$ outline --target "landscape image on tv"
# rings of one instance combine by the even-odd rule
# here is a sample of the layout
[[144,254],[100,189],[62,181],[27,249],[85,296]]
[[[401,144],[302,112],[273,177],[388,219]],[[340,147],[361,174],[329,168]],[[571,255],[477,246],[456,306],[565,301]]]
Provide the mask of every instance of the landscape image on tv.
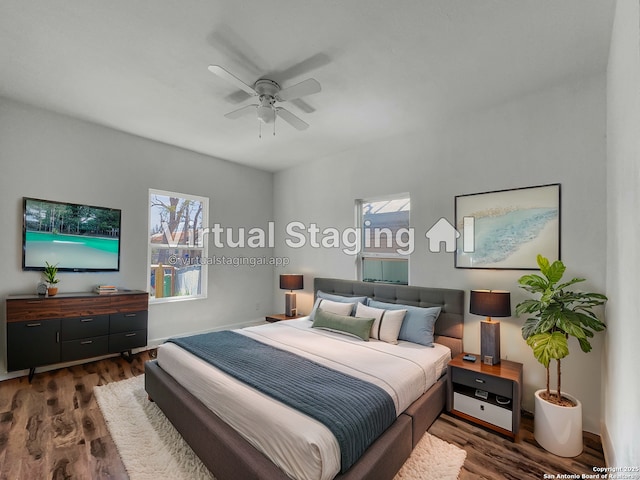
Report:
[[24,197],[23,241],[23,270],[42,270],[46,264],[57,265],[60,271],[118,271],[120,255],[120,232],[121,210],[115,209],[43,200]]

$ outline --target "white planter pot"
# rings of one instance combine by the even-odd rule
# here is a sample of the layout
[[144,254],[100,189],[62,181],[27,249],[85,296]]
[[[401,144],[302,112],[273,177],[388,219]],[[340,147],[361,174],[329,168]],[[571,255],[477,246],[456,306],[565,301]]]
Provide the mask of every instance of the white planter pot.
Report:
[[543,400],[539,395],[547,390],[543,389],[535,392],[534,435],[537,442],[546,450],[556,455],[564,457],[574,457],[580,454],[583,449],[582,414],[582,403],[574,397],[563,392],[562,395],[574,401],[576,405],[575,407],[565,407],[556,405]]

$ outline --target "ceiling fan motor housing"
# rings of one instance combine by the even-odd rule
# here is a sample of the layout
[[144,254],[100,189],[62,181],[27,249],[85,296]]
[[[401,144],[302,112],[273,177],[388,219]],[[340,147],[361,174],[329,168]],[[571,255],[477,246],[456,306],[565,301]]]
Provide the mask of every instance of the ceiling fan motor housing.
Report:
[[259,96],[266,95],[273,97],[275,97],[281,88],[277,82],[267,79],[260,79],[255,82],[254,89],[258,94]]

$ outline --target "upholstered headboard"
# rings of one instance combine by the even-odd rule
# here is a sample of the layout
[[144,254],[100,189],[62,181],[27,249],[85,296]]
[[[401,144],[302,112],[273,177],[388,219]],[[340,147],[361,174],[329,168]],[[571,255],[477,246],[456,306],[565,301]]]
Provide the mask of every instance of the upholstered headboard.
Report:
[[346,296],[366,296],[382,302],[411,305],[421,307],[441,306],[442,310],[435,324],[435,341],[448,347],[452,350],[452,357],[463,351],[462,343],[464,319],[464,290],[434,288],[387,284],[328,278],[314,278],[314,297],[318,290],[328,293]]

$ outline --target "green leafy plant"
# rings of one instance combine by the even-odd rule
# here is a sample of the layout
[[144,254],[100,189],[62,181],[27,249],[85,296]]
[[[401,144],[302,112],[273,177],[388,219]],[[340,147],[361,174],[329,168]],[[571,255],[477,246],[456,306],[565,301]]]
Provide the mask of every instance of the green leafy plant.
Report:
[[51,285],[55,285],[55,284],[59,283],[59,279],[57,277],[58,268],[57,267],[58,264],[52,265],[45,261],[46,266],[43,272],[44,277],[46,282]]
[[[562,261],[557,260],[552,263],[541,255],[537,255],[537,261],[542,276],[535,274],[524,275],[518,281],[520,287],[531,293],[539,295],[539,299],[528,299],[516,305],[516,315],[529,314],[534,316],[527,319],[522,328],[522,336],[532,349],[534,356],[546,369],[546,400],[559,404],[564,404],[561,393],[561,360],[569,354],[568,337],[576,337],[583,352],[590,352],[592,347],[589,341],[595,333],[606,329],[605,324],[598,320],[593,308],[603,304],[608,300],[605,295],[597,293],[587,293],[568,290],[569,286],[585,281],[581,278],[575,278],[560,284],[566,268]],[[550,360],[557,360],[557,388],[555,397],[550,393]]]

